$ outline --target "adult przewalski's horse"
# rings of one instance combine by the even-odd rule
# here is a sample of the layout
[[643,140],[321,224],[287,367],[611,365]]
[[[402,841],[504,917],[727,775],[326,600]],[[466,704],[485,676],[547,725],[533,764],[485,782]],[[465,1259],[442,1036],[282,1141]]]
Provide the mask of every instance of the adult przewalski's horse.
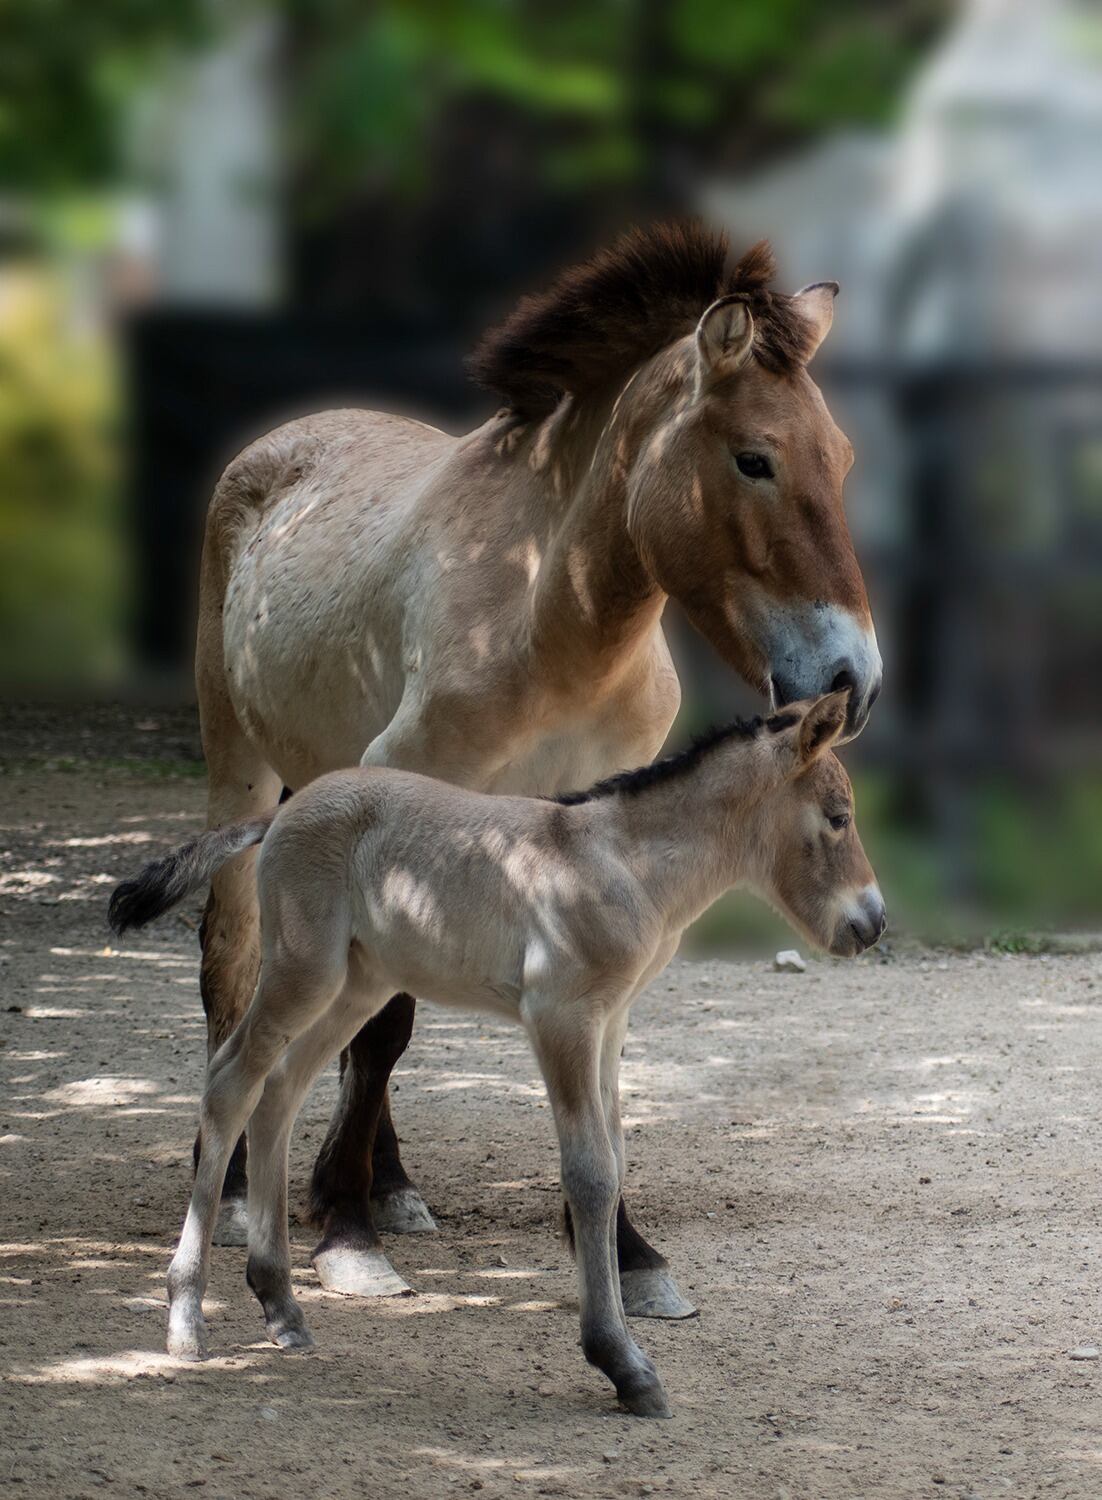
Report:
[[[202,564],[196,674],[213,828],[258,814],[322,773],[360,763],[418,771],[476,790],[553,795],[653,758],[679,707],[679,687],[660,624],[670,594],[730,666],[778,705],[848,687],[850,736],[861,728],[880,687],[881,665],[864,586],[845,522],[841,488],[853,455],[806,368],[831,325],[835,283],[817,283],[790,297],[771,290],[772,253],[760,244],[729,269],[726,238],[680,224],[633,232],[519,307],[473,356],[473,376],[504,399],[486,425],[459,439],[405,418],[352,409],[290,422],[248,447],[223,473],[210,506]],[[414,999],[396,995],[347,1050],[337,1111],[315,1168],[311,1201],[323,1232],[313,1260],[323,1286],[355,1294],[386,1294],[405,1289],[383,1254],[376,1229],[432,1228],[432,1219],[402,1167],[387,1101],[387,1080],[412,1031]],[[215,874],[202,929],[202,990],[212,1051],[231,1033],[252,996],[260,962],[253,850]],[[678,1317],[690,1312],[658,1253],[632,1227],[621,1201],[616,1221],[623,1304],[635,1314]],[[219,1237],[238,1241],[244,1224],[244,1142],[227,1171]]]

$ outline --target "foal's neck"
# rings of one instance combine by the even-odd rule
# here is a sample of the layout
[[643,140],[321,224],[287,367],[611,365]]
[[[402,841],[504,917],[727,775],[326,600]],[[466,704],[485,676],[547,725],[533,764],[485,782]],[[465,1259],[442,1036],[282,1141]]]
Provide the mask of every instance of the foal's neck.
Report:
[[764,788],[753,741],[734,740],[715,747],[692,770],[679,772],[635,792],[619,791],[608,798],[608,817],[627,860],[670,929],[684,929],[730,888],[756,878],[761,862],[758,810]]
[[653,361],[634,374],[622,387],[578,404],[567,398],[532,438],[529,464],[545,478],[547,504],[554,508],[556,518],[532,595],[532,647],[547,675],[567,686],[608,684],[621,677],[654,637],[667,597],[646,570],[629,535],[627,523],[628,475],[641,446],[661,415],[658,394],[653,390]]

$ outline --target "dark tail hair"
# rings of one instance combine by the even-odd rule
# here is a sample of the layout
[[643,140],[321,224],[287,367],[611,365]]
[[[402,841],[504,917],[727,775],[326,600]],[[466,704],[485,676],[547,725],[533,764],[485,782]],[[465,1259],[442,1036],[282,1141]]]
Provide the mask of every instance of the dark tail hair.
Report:
[[114,933],[121,934],[131,927],[140,927],[168,911],[190,893],[204,885],[225,862],[263,840],[277,812],[276,808],[260,816],[207,832],[179,846],[162,858],[148,864],[135,879],[121,883],[113,892],[108,909],[108,922]]

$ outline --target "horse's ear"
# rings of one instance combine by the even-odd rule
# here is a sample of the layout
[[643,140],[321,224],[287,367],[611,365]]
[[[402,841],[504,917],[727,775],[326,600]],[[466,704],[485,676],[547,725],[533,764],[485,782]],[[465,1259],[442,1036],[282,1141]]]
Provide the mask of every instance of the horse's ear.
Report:
[[798,731],[798,760],[801,768],[809,765],[835,743],[845,728],[849,698],[849,688],[824,695],[812,703],[803,718]]
[[749,357],[753,343],[754,327],[749,307],[743,298],[737,294],[721,298],[709,306],[702,315],[696,331],[696,341],[699,363],[699,374],[701,383],[733,374]]
[[807,325],[808,337],[806,359],[810,361],[832,326],[834,300],[839,290],[838,282],[828,281],[808,285],[795,294],[793,301]]

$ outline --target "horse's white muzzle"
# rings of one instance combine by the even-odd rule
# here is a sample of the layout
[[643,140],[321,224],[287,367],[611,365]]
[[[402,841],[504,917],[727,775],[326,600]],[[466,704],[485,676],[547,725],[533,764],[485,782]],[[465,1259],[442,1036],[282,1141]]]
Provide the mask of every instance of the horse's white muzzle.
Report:
[[850,740],[862,731],[881,689],[882,663],[873,627],[837,606],[814,605],[771,611],[767,633],[770,666],[769,685],[774,707],[848,688],[851,693],[844,739]]

